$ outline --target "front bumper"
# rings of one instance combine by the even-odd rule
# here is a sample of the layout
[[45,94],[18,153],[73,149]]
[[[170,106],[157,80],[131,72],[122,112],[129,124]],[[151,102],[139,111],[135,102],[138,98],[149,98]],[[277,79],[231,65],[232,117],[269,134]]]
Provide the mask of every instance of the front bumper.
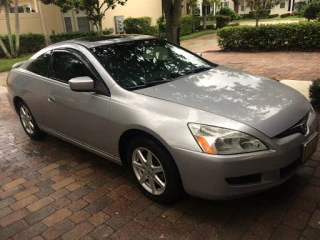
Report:
[[309,131],[305,136],[299,133],[281,138],[268,139],[266,143],[270,146],[270,150],[246,154],[228,155],[212,155],[199,152],[194,152],[182,149],[173,148],[171,152],[179,169],[182,181],[185,191],[191,195],[208,199],[225,199],[248,195],[279,185],[286,181],[294,174],[295,170],[302,162],[302,145],[310,140],[319,130],[319,123],[314,112],[312,110],[308,122]]

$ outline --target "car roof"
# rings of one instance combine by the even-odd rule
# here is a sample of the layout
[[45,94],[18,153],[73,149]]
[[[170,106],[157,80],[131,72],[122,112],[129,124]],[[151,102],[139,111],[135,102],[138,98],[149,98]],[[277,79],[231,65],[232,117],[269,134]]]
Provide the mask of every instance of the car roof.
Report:
[[87,48],[91,48],[118,43],[128,42],[133,41],[149,39],[155,39],[157,38],[151,36],[145,35],[126,34],[123,34],[119,35],[113,35],[93,36],[86,37],[60,42],[53,45],[55,46],[62,45],[66,43],[72,43],[81,45]]

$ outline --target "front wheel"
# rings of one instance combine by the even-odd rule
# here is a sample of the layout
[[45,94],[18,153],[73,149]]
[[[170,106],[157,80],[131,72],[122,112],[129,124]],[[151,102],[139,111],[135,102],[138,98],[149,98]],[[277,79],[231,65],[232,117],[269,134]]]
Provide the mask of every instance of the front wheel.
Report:
[[180,197],[183,191],[179,172],[177,167],[170,154],[165,149],[152,139],[146,138],[135,138],[129,146],[127,156],[133,173],[143,192],[150,198],[159,203],[166,204],[172,202]]
[[43,138],[46,134],[46,133],[40,130],[31,113],[31,112],[27,106],[24,102],[20,101],[18,107],[19,114],[20,120],[24,130],[31,139],[35,140],[39,140]]

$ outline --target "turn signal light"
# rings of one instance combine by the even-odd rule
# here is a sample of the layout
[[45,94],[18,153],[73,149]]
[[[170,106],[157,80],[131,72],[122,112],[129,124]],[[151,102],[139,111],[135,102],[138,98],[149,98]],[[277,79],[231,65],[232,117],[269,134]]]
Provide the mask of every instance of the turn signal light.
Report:
[[215,154],[215,152],[208,143],[206,139],[205,138],[200,136],[196,136],[196,138],[199,144],[203,150],[204,152],[212,154]]

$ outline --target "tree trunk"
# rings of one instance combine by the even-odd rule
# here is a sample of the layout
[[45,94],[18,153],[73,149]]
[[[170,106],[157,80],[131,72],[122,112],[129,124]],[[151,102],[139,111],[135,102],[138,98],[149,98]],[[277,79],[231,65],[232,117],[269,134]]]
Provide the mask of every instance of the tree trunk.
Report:
[[260,19],[260,14],[257,10],[255,14],[256,20],[256,27],[258,27],[258,23]]
[[18,0],[15,0],[15,57],[18,57],[19,56],[20,44],[20,25],[19,21],[18,4]]
[[1,38],[0,39],[0,46],[3,51],[8,58],[11,58],[11,56],[9,52],[3,42]]
[[192,20],[192,32],[194,33],[196,29],[195,28],[195,10],[193,6],[191,6]]
[[10,49],[11,55],[14,56],[15,54],[13,42],[11,29],[9,15],[9,5],[6,4],[5,7],[5,12],[6,22],[8,34],[8,37]]
[[180,43],[180,33],[179,35],[180,30],[179,28],[180,24],[180,20],[182,8],[182,0],[163,0],[163,9],[167,24],[167,40],[171,42],[179,45]]
[[207,26],[207,6],[205,6],[203,14],[203,30],[206,30]]

